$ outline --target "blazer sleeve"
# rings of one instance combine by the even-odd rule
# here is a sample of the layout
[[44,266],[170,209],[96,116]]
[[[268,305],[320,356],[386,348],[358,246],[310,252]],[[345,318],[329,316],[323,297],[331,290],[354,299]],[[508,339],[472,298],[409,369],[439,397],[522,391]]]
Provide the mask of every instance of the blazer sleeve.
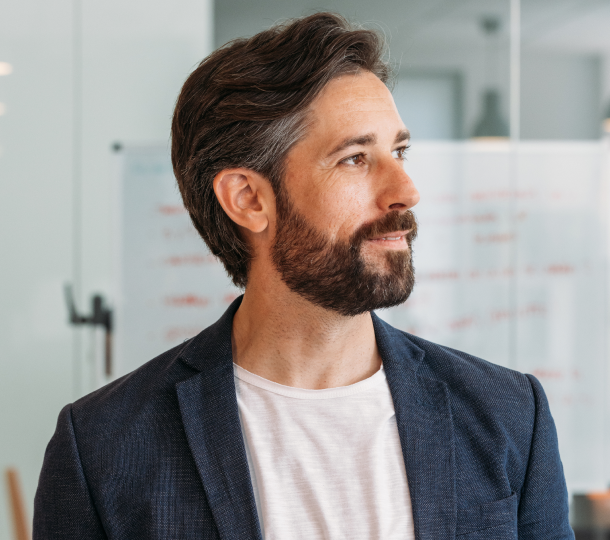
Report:
[[72,417],[72,406],[68,405],[61,411],[55,432],[46,450],[34,504],[33,540],[77,540],[102,540],[107,538],[91,497],[84,474],[76,441]]
[[562,465],[559,454],[556,430],[545,393],[539,381],[533,375],[527,375],[532,387],[536,411],[530,452],[526,475],[521,494],[518,515],[518,535],[520,540],[565,540],[574,539],[574,534],[569,523],[569,510],[567,490]]

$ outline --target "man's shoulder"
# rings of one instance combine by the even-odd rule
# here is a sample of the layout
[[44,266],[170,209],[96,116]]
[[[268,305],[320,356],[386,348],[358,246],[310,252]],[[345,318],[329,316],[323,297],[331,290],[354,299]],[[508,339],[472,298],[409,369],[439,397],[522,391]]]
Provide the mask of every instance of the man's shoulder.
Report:
[[115,430],[130,424],[138,423],[162,414],[164,409],[175,408],[175,390],[176,384],[192,376],[197,371],[180,360],[180,354],[189,343],[188,341],[159,355],[128,374],[77,400],[71,405],[73,422],[77,431],[105,433],[109,435]]
[[446,368],[451,367],[450,373],[454,375],[465,375],[469,373],[477,373],[488,377],[497,378],[504,380],[515,380],[523,382],[526,377],[523,373],[507,367],[486,360],[466,352],[443,345],[429,341],[417,336],[403,332],[406,337],[426,353],[426,364],[434,369],[444,371]]
[[[196,336],[154,358],[137,369],[76,401],[71,406],[72,417],[76,434],[80,431],[97,440],[103,433],[105,437],[111,437],[122,429],[129,427],[136,431],[155,429],[161,429],[171,421],[179,421],[180,411],[178,400],[177,385],[202,372],[210,373],[221,365],[230,364],[232,318],[242,299],[238,298],[217,321],[203,330]],[[165,423],[158,423],[163,416]]]
[[487,403],[495,406],[498,411],[507,407],[512,408],[518,405],[534,405],[533,385],[538,384],[534,377],[480,358],[468,353],[435,343],[402,331],[397,330],[401,337],[423,351],[421,362],[417,370],[418,375],[438,380],[445,384],[453,401],[468,400],[482,404]]
[[518,451],[519,460],[525,462],[535,427],[538,407],[547,407],[546,397],[538,381],[532,376],[487,361],[465,352],[431,342],[401,331],[401,336],[394,334],[397,340],[405,339],[422,351],[421,360],[416,370],[417,377],[441,382],[444,386],[453,421],[457,445],[468,449],[470,439],[476,439],[480,445],[498,452],[497,441],[509,439]]

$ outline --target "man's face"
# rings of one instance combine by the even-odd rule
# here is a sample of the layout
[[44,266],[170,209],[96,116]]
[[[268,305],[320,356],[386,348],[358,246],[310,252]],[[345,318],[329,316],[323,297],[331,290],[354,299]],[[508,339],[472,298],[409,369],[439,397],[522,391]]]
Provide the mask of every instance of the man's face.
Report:
[[357,75],[348,75],[332,80],[312,104],[309,119],[311,123],[305,136],[288,154],[282,193],[278,195],[276,231],[272,252],[273,261],[289,288],[316,304],[344,315],[352,315],[405,302],[414,284],[410,244],[416,233],[416,221],[409,209],[419,201],[419,195],[403,166],[409,135],[398,114],[390,92],[378,78],[368,71]]

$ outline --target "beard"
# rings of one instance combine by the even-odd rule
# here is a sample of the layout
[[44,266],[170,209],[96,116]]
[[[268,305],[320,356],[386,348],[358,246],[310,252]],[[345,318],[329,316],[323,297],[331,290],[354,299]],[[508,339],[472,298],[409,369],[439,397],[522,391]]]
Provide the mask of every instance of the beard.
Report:
[[[333,240],[310,224],[297,210],[285,194],[280,193],[277,198],[277,231],[271,250],[272,259],[282,279],[291,290],[316,305],[345,316],[354,316],[377,309],[392,307],[404,303],[411,293],[415,283],[411,245],[417,234],[417,221],[412,211],[392,211],[380,219],[363,225],[347,240]],[[407,249],[397,251],[388,250],[385,255],[385,268],[376,268],[363,257],[362,248],[365,242],[386,233],[408,230]]]

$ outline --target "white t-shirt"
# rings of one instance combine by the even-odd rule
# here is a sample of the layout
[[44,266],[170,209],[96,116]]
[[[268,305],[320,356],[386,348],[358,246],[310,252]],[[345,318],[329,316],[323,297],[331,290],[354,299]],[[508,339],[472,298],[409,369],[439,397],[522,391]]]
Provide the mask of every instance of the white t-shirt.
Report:
[[411,504],[392,398],[383,368],[371,377],[350,386],[319,390],[298,389],[271,382],[234,365],[235,383],[240,417],[259,518],[264,540],[413,540],[414,536]]

